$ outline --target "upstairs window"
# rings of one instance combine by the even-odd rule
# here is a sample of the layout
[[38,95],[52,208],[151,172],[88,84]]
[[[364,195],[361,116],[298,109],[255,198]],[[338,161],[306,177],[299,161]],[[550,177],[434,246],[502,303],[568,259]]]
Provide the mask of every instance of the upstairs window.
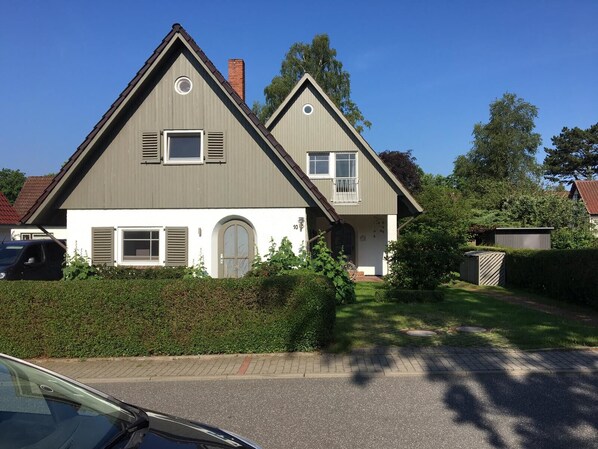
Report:
[[203,146],[204,134],[202,130],[186,130],[184,131],[164,131],[164,145],[165,151],[164,164],[194,164],[203,163]]
[[308,153],[308,175],[311,177],[331,177],[330,168],[330,153]]

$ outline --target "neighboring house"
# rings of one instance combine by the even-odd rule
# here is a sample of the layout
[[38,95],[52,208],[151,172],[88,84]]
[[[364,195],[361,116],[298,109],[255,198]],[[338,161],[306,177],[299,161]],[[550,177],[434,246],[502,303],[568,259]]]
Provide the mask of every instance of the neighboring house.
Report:
[[[14,208],[20,218],[24,217],[40,197],[51,184],[53,178],[52,174],[47,176],[32,176],[28,177],[20,191],[14,204]],[[27,240],[48,238],[50,237],[37,226],[25,225],[11,228],[11,236],[13,240]],[[47,224],[42,227],[53,236],[58,239],[66,239],[66,226],[47,226]]]
[[0,192],[0,242],[8,241],[11,240],[11,228],[19,222],[19,217],[17,213],[14,208],[2,192]]
[[[25,224],[65,224],[68,249],[88,256],[94,264],[148,266],[194,265],[202,259],[211,276],[237,277],[249,270],[256,251],[266,254],[272,238],[277,243],[287,236],[296,250],[320,230],[346,229],[329,191],[323,194],[313,180],[304,173],[305,149],[299,165],[244,103],[244,63],[238,59],[229,61],[229,84],[184,29],[177,23],[23,218]],[[345,215],[348,208],[355,207],[355,215],[366,214],[352,221],[365,239],[357,247],[358,263],[362,245],[374,244],[377,256],[363,248],[369,273],[382,273],[384,244],[396,235],[396,216],[419,212],[420,208],[383,167],[368,146],[362,157],[362,139],[357,134],[354,147],[346,148],[358,154],[360,174],[378,171],[381,183],[396,183],[394,200],[385,192],[375,194],[382,207],[368,206],[371,195],[369,174],[360,185],[361,204],[339,206]]]
[[[407,190],[390,171],[377,154],[349,122],[312,77],[306,73],[265,125],[304,170],[312,181],[335,208],[343,220],[343,225],[334,227],[327,237],[331,248],[337,254],[341,249],[365,275],[386,274],[384,254],[387,243],[397,238],[397,218],[422,213],[421,208]],[[326,230],[326,223],[319,217],[307,224],[310,230]]]
[[572,185],[568,197],[574,200],[583,202],[589,215],[589,219],[593,227],[594,234],[598,236],[598,180],[575,180]]

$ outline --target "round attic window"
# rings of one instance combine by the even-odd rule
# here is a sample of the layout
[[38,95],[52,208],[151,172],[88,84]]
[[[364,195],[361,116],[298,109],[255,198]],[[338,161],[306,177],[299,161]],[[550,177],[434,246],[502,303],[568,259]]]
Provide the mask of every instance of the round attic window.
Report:
[[309,104],[305,104],[303,107],[303,113],[306,115],[311,115],[313,112],[313,106]]
[[192,89],[192,83],[190,79],[186,77],[179,77],[175,82],[175,88],[176,92],[182,95],[185,95],[189,93]]

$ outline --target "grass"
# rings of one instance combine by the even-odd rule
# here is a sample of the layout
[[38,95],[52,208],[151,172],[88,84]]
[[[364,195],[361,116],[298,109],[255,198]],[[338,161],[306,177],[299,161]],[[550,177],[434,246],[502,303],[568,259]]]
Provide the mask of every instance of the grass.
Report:
[[[378,303],[374,299],[374,292],[384,286],[379,283],[358,283],[356,287],[357,303],[337,307],[337,312],[334,341],[329,350],[339,352],[360,348],[380,346],[434,346],[475,347],[492,346],[496,347],[525,349],[598,347],[598,328],[589,326],[562,318],[483,296],[473,291],[453,286],[445,286],[446,298],[443,303],[425,304]],[[427,338],[410,337],[404,333],[405,329],[425,329],[438,331],[438,336]],[[464,325],[487,327],[488,332],[477,334],[465,334],[457,332],[455,328]]]

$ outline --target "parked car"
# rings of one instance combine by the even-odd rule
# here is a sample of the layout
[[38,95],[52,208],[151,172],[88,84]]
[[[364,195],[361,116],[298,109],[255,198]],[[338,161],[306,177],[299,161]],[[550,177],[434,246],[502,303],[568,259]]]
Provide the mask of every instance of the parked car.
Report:
[[41,240],[22,240],[0,243],[0,280],[57,280],[62,278],[62,267],[65,252],[64,248],[53,240],[49,239]]
[[130,448],[149,449],[220,449],[233,448],[260,449],[257,445],[237,435],[217,428],[149,410],[123,402],[97,390],[48,370],[0,353],[0,449],[126,449]]

